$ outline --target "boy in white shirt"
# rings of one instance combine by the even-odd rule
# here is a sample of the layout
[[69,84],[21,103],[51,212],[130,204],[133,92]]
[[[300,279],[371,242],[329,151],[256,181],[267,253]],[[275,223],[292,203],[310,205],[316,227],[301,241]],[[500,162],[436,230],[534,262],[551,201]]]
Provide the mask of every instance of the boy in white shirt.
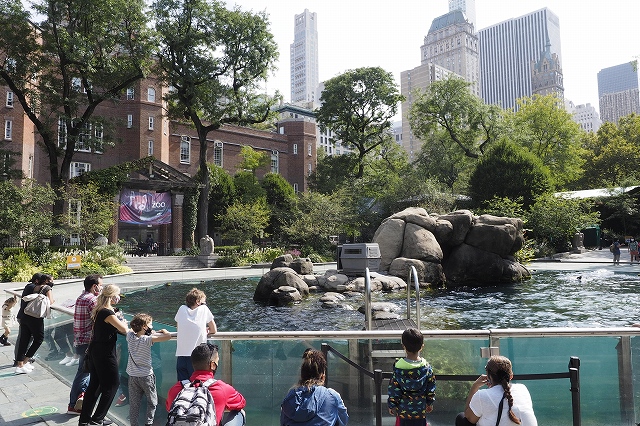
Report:
[[204,292],[196,288],[192,288],[186,295],[186,304],[180,307],[174,318],[177,324],[177,346],[176,351],[177,361],[176,368],[178,381],[189,380],[194,371],[191,361],[191,354],[195,347],[203,343],[207,343],[207,335],[217,333],[217,327],[212,313],[206,305],[206,296]]

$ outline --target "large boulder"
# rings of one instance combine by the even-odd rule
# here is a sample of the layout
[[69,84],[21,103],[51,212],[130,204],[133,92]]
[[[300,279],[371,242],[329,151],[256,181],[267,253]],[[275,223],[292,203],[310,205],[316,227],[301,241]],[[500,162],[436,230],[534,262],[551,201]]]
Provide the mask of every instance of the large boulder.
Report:
[[[440,263],[443,258],[443,252],[433,233],[426,229],[412,223],[407,223],[405,227],[403,248],[400,257],[416,259],[436,263]],[[435,229],[435,220],[434,227]]]
[[[406,289],[406,282],[399,277],[390,275],[385,275],[373,272],[370,275],[370,291],[383,291],[388,292]],[[347,290],[361,292],[365,291],[365,277],[357,277],[349,282],[347,285]]]
[[305,282],[293,269],[282,267],[273,269],[262,276],[256,287],[253,298],[256,301],[265,302],[269,302],[273,290],[277,289],[283,286],[287,286],[295,288],[301,295],[306,297],[309,293],[308,285]]
[[313,274],[313,264],[309,258],[297,258],[291,262],[289,267],[301,275]]
[[449,246],[454,247],[464,242],[467,234],[473,222],[473,214],[468,210],[459,210],[451,213],[439,216],[439,220],[445,220],[451,223],[453,227],[453,231],[450,237],[447,241],[442,241]]
[[293,261],[293,257],[291,254],[287,253],[274,259],[271,266],[271,270],[272,269],[284,267],[290,267],[290,266]]
[[497,254],[474,247],[467,244],[461,244],[452,251],[444,265],[444,271],[447,281],[447,286],[477,285],[481,285],[518,282],[524,278],[531,276],[529,271],[521,265],[507,259],[504,259]]
[[421,286],[431,285],[432,286],[441,286],[446,280],[442,265],[438,263],[427,262],[415,259],[400,257],[395,259],[394,259],[389,269],[389,274],[407,279],[411,270],[411,266],[415,266],[418,277],[418,281]]
[[486,251],[494,253],[500,256],[506,256],[510,254],[516,240],[517,234],[517,229],[511,224],[489,225],[491,224],[475,224],[469,231],[465,240],[466,244]]
[[342,274],[335,270],[327,270],[323,276],[317,277],[317,281],[318,285],[327,291],[344,291],[349,280],[349,276]]
[[268,301],[269,305],[280,306],[287,306],[295,303],[299,303],[302,299],[300,292],[296,288],[288,286],[282,286],[278,288],[273,290]]
[[380,254],[380,260],[379,271],[387,271],[392,260],[400,255],[402,250],[404,234],[405,222],[403,219],[395,218],[388,218],[379,226],[374,235],[373,242],[379,244]]

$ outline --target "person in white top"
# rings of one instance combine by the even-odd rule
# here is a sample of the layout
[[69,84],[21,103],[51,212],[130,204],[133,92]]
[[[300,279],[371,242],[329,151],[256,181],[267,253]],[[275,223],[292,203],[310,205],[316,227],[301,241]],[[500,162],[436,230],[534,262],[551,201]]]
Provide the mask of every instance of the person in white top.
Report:
[[[457,415],[455,426],[468,426],[472,425],[483,426],[505,426],[509,425],[534,426],[538,424],[533,410],[531,397],[525,385],[511,383],[513,376],[511,360],[502,356],[491,356],[486,365],[486,374],[482,375],[473,383],[466,401],[466,407],[464,412]],[[486,384],[488,389],[479,389]]]
[[191,353],[196,346],[207,342],[207,336],[217,332],[217,327],[212,313],[206,305],[206,296],[204,292],[196,288],[192,288],[186,295],[186,304],[181,306],[175,316],[175,320],[177,324],[177,347],[176,351],[177,361],[176,368],[178,381],[189,380],[194,371],[191,361]]

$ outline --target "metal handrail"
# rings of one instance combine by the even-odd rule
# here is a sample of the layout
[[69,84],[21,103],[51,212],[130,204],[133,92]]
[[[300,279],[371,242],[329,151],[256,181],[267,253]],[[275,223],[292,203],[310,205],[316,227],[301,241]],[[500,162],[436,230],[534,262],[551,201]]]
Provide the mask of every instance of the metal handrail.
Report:
[[[570,391],[572,395],[572,410],[573,426],[581,426],[580,389],[580,379],[579,375],[580,363],[580,358],[571,356],[569,361],[568,372],[558,373],[526,374],[522,374],[514,375],[513,380],[543,380],[569,378],[570,382]],[[328,353],[331,352],[344,361],[352,367],[374,380],[375,394],[375,426],[382,426],[382,383],[384,379],[390,379],[393,373],[376,369],[372,372],[355,363],[338,351],[326,343],[321,343],[321,349],[327,361],[327,371],[325,377],[325,385],[328,386],[329,376],[329,362]],[[478,375],[452,375],[438,374],[438,381],[475,381]]]
[[410,300],[410,294],[412,278],[415,286],[416,300],[416,326],[419,331],[421,327],[420,324],[421,313],[420,312],[420,295],[419,284],[416,267],[411,264],[407,281],[407,319],[411,319]]
[[371,300],[371,288],[370,271],[368,267],[366,267],[365,270],[364,282],[365,302],[365,325],[366,330],[371,330],[372,328]]

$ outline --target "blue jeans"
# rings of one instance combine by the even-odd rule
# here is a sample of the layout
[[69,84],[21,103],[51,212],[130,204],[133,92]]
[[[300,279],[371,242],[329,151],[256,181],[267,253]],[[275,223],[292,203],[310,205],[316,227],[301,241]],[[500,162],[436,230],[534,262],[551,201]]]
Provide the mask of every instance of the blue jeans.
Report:
[[69,406],[73,407],[82,392],[85,392],[87,388],[89,383],[90,377],[89,373],[83,372],[83,363],[86,350],[89,344],[85,344],[76,347],[75,349],[77,354],[79,355],[79,361],[78,368],[71,387],[70,394],[70,399]]
[[240,411],[235,411],[225,412],[221,422],[220,423],[221,426],[245,426],[245,416],[244,409]]
[[189,380],[194,371],[190,356],[178,356],[176,364],[177,376],[177,380],[180,382],[184,380]]

